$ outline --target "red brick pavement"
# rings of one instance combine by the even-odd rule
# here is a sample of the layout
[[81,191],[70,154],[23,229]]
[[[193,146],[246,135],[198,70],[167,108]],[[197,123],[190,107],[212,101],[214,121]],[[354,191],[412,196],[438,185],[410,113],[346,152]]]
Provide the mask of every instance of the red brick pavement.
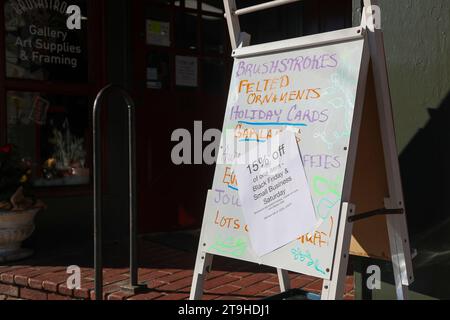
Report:
[[[104,281],[104,298],[110,300],[179,300],[188,299],[192,278],[195,259],[195,254],[171,248],[146,241],[139,246],[142,253],[140,257],[139,281],[146,283],[147,290],[141,294],[135,295],[121,291],[120,286],[127,283],[129,273],[127,268],[123,266],[113,267],[105,267],[103,271]],[[17,265],[0,266],[0,300],[13,299],[48,300],[95,299],[93,271],[92,267],[81,265],[82,281],[81,289],[67,289],[66,282],[68,275],[65,270],[69,264],[62,263],[57,257],[48,257],[44,260],[29,260]],[[217,257],[214,261],[213,270],[208,276],[204,286],[205,292],[203,299],[208,300],[214,299],[221,300],[249,300],[265,298],[276,294],[280,292],[276,274],[273,268],[261,267],[239,261]],[[322,280],[308,276],[290,273],[292,288],[302,288],[313,293],[321,293]],[[353,299],[353,276],[347,278],[345,299]],[[70,254],[66,261],[72,261],[75,265],[78,257],[75,252],[71,258]]]

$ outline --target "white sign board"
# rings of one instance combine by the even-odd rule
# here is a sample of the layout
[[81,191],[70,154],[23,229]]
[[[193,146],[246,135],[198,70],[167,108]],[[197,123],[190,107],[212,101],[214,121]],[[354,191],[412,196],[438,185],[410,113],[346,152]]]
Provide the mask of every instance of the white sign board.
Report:
[[176,86],[198,87],[198,57],[180,56],[176,56]]
[[249,234],[252,247],[258,256],[266,255],[296,239],[298,235],[313,231],[317,222],[306,176],[298,148],[295,133],[285,130],[268,140],[256,140],[241,142],[248,145],[249,151],[237,159],[237,163],[233,167],[239,182],[239,195],[245,220],[249,227]]
[[[220,152],[212,189],[208,194],[201,236],[202,248],[205,252],[262,264],[330,280],[332,270],[345,174],[364,44],[363,37],[342,42],[268,54],[255,54],[242,58],[235,58],[226,111]],[[239,197],[241,183],[234,172],[232,161],[243,152],[235,149],[236,141],[247,140],[271,140],[274,132],[284,126],[292,126],[298,129],[299,146],[317,222],[315,229],[305,234],[299,226],[296,239],[274,251],[261,257],[261,247],[250,242],[249,228]],[[290,232],[290,224],[276,227],[278,232]],[[240,50],[249,50],[244,47],[236,49],[236,57]]]

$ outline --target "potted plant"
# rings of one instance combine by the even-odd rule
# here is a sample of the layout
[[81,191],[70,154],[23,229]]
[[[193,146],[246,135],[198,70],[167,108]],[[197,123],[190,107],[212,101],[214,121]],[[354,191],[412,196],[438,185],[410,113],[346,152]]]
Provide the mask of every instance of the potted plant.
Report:
[[30,192],[30,186],[31,166],[30,162],[19,158],[16,148],[11,145],[6,145],[0,148],[0,263],[4,262],[17,260],[25,258],[32,254],[31,250],[21,248],[21,243],[33,233],[34,229],[34,218],[37,213],[45,207],[43,202],[35,199]]

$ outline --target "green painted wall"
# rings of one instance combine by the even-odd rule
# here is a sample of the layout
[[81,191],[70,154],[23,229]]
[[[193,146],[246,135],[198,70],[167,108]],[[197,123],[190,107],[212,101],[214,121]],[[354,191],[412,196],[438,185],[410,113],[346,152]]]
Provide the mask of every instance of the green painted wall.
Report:
[[[426,108],[437,108],[449,92],[450,88],[450,21],[449,17],[450,9],[450,2],[446,0],[436,0],[430,1],[418,0],[410,1],[386,1],[382,3],[389,3],[389,9],[386,5],[386,19],[393,21],[392,26],[386,21],[386,26],[390,31],[386,36],[387,52],[389,52],[389,74],[391,78],[395,121],[397,126],[399,150],[403,151],[419,128],[423,127],[430,119]],[[397,18],[395,12],[401,13]]]
[[[449,129],[450,119],[450,0],[380,0],[381,13],[392,98],[394,117],[405,198],[409,231],[413,247],[418,250],[418,255],[414,262],[416,281],[412,287],[415,292],[426,296],[444,299],[450,299],[450,277],[447,272],[450,267],[450,212],[446,199],[450,199],[450,169],[448,165],[450,161],[450,133]],[[353,25],[359,25],[361,12],[360,8],[361,0],[353,0]]]
[[[379,0],[382,13],[382,27],[385,32],[385,42],[392,96],[393,107],[399,151],[403,150],[415,135],[429,120],[428,108],[437,108],[450,90],[450,1],[446,0]],[[355,22],[360,23],[357,16],[360,0],[354,0]]]

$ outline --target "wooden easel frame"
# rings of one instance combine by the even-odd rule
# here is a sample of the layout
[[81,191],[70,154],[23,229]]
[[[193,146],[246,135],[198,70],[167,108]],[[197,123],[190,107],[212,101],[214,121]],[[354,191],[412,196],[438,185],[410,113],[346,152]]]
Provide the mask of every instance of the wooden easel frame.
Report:
[[[386,216],[397,298],[401,300],[407,299],[408,285],[413,282],[412,267],[403,196],[394,127],[391,105],[391,101],[383,42],[383,35],[381,30],[371,31],[362,27],[368,39],[369,54],[362,57],[369,56],[372,63],[379,119],[381,128],[383,149],[388,183],[389,197],[384,200],[385,207],[383,211],[399,211],[403,214],[390,214]],[[343,299],[352,233],[353,221],[349,218],[355,215],[355,205],[350,203],[353,178],[362,113],[363,107],[355,108],[354,121],[352,132],[359,133],[352,136],[349,147],[348,164],[345,177],[335,252],[333,260],[333,267],[330,280],[324,280],[323,285],[321,299],[326,300]],[[250,35],[241,31],[239,20],[240,15],[254,12],[302,0],[277,0],[238,10],[235,0],[224,0],[225,14],[229,31],[233,53],[235,57],[235,49],[250,46]],[[201,299],[203,292],[203,285],[207,274],[211,270],[213,255],[203,251],[204,244],[199,243],[190,297],[191,300]],[[290,289],[290,282],[287,270],[277,269],[281,293]],[[366,77],[359,84],[356,100],[356,106],[363,106],[365,97]],[[367,72],[369,61],[363,61],[360,73],[365,76]],[[377,4],[377,0],[364,0],[365,9]],[[328,39],[324,37],[324,44]]]
[[[398,151],[395,139],[395,131],[392,112],[392,107],[384,45],[383,34],[381,29],[376,29],[372,32],[368,31],[368,37],[372,61],[379,118],[380,121],[381,131],[389,193],[390,197],[384,200],[386,209],[401,209],[405,212],[405,207],[398,156]],[[408,287],[414,280],[411,253],[405,213],[403,215],[386,215],[387,222],[392,261],[394,272],[396,291],[398,300],[407,299]],[[379,5],[378,0],[364,0],[364,8],[369,8],[375,5]]]

